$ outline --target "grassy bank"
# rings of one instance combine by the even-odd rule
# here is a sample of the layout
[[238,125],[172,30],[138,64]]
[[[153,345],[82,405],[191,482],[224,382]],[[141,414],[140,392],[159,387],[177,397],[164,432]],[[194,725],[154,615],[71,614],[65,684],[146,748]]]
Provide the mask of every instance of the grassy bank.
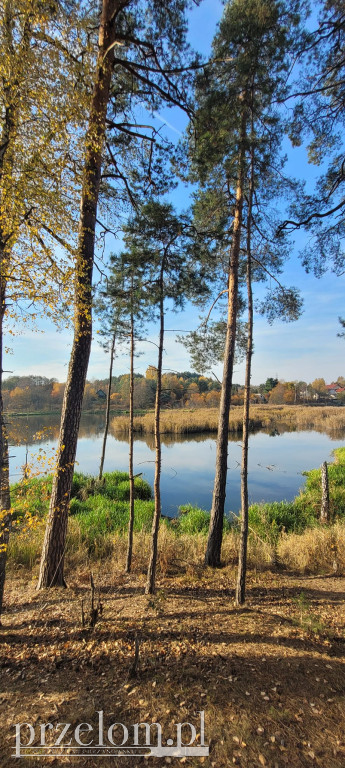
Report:
[[[263,568],[278,562],[299,572],[326,572],[333,568],[340,572],[345,571],[345,447],[335,450],[335,462],[329,466],[330,504],[333,525],[321,527],[318,521],[321,503],[321,486],[320,469],[306,473],[306,485],[293,501],[251,505],[249,512],[249,561],[252,567]],[[125,558],[128,517],[129,482],[127,472],[105,473],[101,482],[89,476],[77,473],[74,477],[70,510],[70,520],[67,547],[67,558],[75,564],[112,558],[119,563]],[[14,564],[32,568],[39,560],[51,488],[51,477],[33,479],[12,487],[13,506],[18,527],[11,538],[8,557]],[[159,565],[162,572],[187,568],[193,563],[202,563],[210,516],[210,512],[188,505],[180,508],[180,515],[174,520],[163,519],[161,527]],[[148,557],[150,532],[154,508],[150,486],[138,476],[135,481],[135,563],[139,569],[145,569]],[[234,513],[224,524],[223,558],[225,563],[236,563],[239,535],[239,519]],[[26,525],[26,519],[31,520],[31,526]]]
[[[251,409],[250,424],[251,429],[267,428],[272,430],[280,427],[290,429],[314,429],[332,433],[345,427],[345,408],[326,406],[319,407],[271,405],[253,405]],[[214,408],[197,410],[189,409],[163,410],[161,414],[161,433],[184,434],[198,432],[217,432],[218,426],[218,409]],[[138,433],[154,433],[154,414],[150,412],[134,418],[134,430]],[[243,410],[242,406],[235,406],[230,410],[229,427],[230,432],[242,432]],[[128,417],[120,416],[112,419],[111,425],[115,434],[128,433]]]
[[[288,569],[297,574],[330,574],[345,575],[345,523],[338,522],[331,526],[307,528],[303,533],[281,532],[273,544],[269,538],[263,539],[252,532],[249,537],[248,550],[248,568],[261,571],[276,567]],[[77,573],[79,569],[90,568],[98,572],[114,568],[124,569],[126,558],[127,540],[124,534],[94,531],[77,518],[71,518],[69,526],[66,551],[66,565],[68,573]],[[201,573],[206,541],[204,533],[193,534],[185,533],[178,534],[167,525],[162,524],[159,535],[158,571],[159,577],[168,575]],[[9,547],[9,567],[29,569],[35,575],[38,568],[44,533],[44,525],[42,521],[32,530],[12,535]],[[134,533],[133,573],[141,574],[146,573],[150,546],[150,533],[143,528]],[[238,531],[234,529],[226,531],[223,538],[222,557],[225,566],[233,566],[237,564],[239,539]]]

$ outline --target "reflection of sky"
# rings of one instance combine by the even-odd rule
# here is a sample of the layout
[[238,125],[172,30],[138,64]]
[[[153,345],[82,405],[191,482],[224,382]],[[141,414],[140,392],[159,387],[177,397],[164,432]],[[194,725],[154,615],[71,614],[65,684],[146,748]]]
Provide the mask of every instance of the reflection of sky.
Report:
[[[286,432],[275,437],[264,433],[251,434],[249,449],[249,496],[251,502],[291,499],[296,495],[304,482],[300,472],[319,466],[325,460],[331,460],[331,451],[342,442],[333,440],[327,435],[309,431],[299,432]],[[203,441],[190,439],[162,446],[162,511],[166,514],[175,514],[178,506],[187,502],[209,509],[211,505],[216,451],[215,438],[208,437]],[[237,440],[229,443],[228,476],[226,510],[237,512],[240,506],[240,477],[241,443]],[[102,442],[102,435],[79,438],[76,470],[97,475]],[[109,435],[104,471],[128,470],[128,442]],[[142,472],[145,479],[153,486],[154,468],[154,451],[142,440],[136,440],[134,450],[135,473]],[[11,448],[11,477],[14,482],[20,475],[20,467],[25,463],[25,445]],[[54,443],[50,441],[39,447],[51,455]],[[38,451],[37,446],[29,446],[29,461]]]

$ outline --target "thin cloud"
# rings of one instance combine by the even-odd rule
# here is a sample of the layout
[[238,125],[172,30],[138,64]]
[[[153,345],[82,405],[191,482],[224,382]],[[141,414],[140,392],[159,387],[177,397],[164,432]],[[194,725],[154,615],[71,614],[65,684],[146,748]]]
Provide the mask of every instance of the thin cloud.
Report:
[[158,112],[154,112],[154,117],[156,117],[161,122],[173,131],[180,136],[182,136],[182,132],[180,131],[164,118],[162,118]]

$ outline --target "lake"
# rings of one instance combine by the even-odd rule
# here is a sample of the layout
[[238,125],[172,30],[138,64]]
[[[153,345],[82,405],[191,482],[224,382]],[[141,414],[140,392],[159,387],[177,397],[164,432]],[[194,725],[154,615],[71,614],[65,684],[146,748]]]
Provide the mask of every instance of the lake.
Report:
[[[331,460],[332,449],[345,444],[345,430],[339,430],[334,436],[315,431],[287,431],[278,433],[275,429],[274,433],[259,431],[249,437],[249,494],[250,502],[281,500],[292,500],[304,483],[302,472],[319,466],[325,460]],[[215,436],[208,433],[189,436],[162,435],[162,513],[172,516],[176,515],[179,505],[189,503],[210,510],[212,496],[216,450]],[[47,459],[53,457],[58,437],[59,417],[55,415],[14,417],[10,430],[10,472],[11,482],[16,482],[20,478],[27,454],[29,463],[38,471],[47,467]],[[76,470],[95,475],[98,471],[104,423],[102,414],[83,415],[79,435]],[[226,511],[238,512],[240,505],[240,480],[241,440],[239,436],[231,435],[229,441],[228,478],[226,504]],[[153,435],[136,437],[134,445],[134,472],[139,473],[153,486],[154,466],[154,454]],[[119,438],[109,433],[104,471],[128,470],[128,441],[123,437]]]

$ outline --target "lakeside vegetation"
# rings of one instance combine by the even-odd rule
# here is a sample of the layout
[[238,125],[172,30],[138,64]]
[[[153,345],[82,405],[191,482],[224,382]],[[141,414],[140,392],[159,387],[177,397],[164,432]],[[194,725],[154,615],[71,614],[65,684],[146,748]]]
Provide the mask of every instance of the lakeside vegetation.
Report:
[[[264,404],[250,406],[250,430],[263,428],[274,429],[281,427],[300,429],[314,429],[327,432],[332,432],[345,427],[345,411],[341,408],[336,408],[332,406],[309,406],[297,405],[289,406]],[[207,409],[185,409],[165,411],[161,412],[161,433],[179,434],[198,432],[217,432],[219,415],[217,407]],[[134,432],[139,433],[154,433],[154,414],[150,412],[142,416],[135,416],[134,421]],[[243,410],[241,406],[235,406],[230,410],[229,427],[229,432],[241,432],[243,423]],[[128,418],[122,416],[112,418],[111,426],[115,434],[127,433],[129,428]]]
[[[329,465],[330,511],[332,525],[326,526],[319,524],[321,501],[321,483],[320,468],[305,473],[306,481],[299,495],[291,502],[285,501],[251,505],[249,509],[249,564],[259,568],[277,563],[299,572],[323,573],[330,570],[336,561],[337,572],[345,571],[345,447],[334,450],[335,462]],[[70,522],[66,553],[68,558],[79,562],[98,561],[110,556],[120,562],[125,555],[129,508],[129,478],[126,472],[105,473],[101,481],[93,477],[79,473],[74,474],[70,512]],[[14,564],[32,568],[39,558],[51,490],[52,478],[48,477],[27,479],[11,487],[16,527],[9,546],[9,560]],[[210,512],[187,505],[181,507],[177,518],[163,518],[160,536],[159,563],[163,571],[181,567],[181,563],[201,562],[209,526]],[[136,567],[144,568],[148,553],[154,506],[151,489],[148,483],[140,477],[135,477],[135,539],[134,543]],[[224,520],[223,558],[225,563],[235,563],[238,551],[239,521],[236,511]]]

